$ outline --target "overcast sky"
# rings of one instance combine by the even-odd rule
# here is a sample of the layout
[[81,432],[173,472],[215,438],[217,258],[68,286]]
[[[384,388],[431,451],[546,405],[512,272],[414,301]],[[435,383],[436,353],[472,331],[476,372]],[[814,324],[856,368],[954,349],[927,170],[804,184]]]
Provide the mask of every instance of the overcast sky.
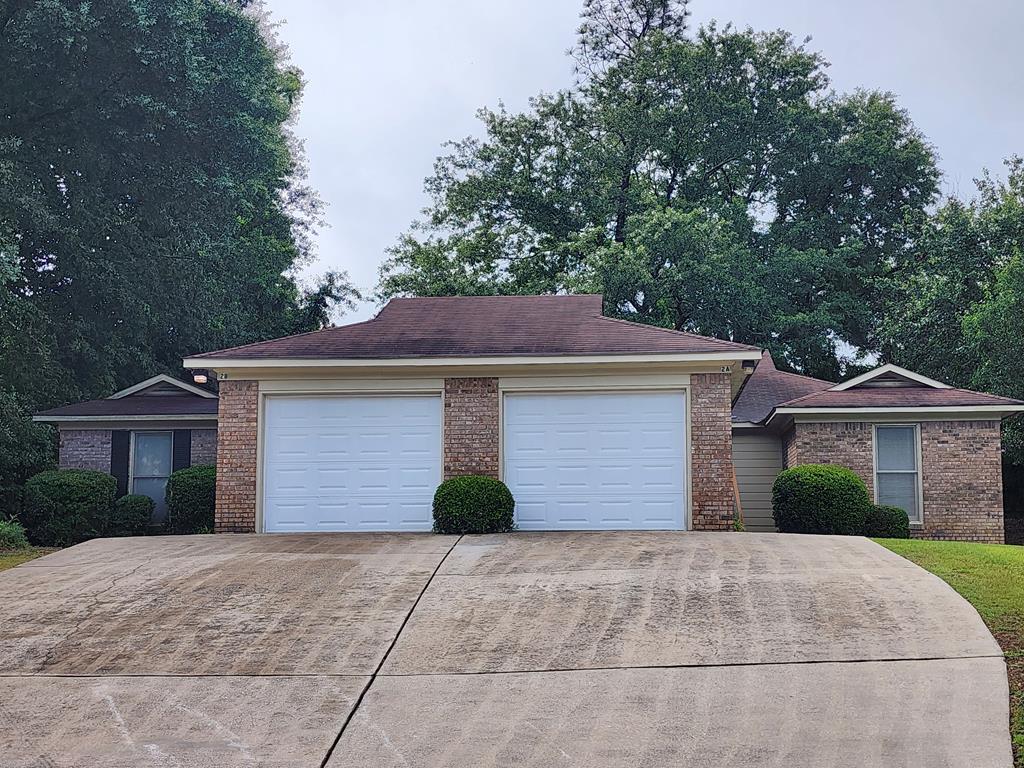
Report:
[[[341,0],[267,0],[274,19],[286,22],[279,32],[308,81],[297,131],[305,141],[312,183],[326,202],[328,226],[319,235],[319,258],[309,273],[344,268],[364,293],[372,293],[384,252],[426,204],[422,186],[444,141],[479,133],[475,110],[502,101],[511,109],[523,109],[532,95],[569,86],[573,67],[565,52],[573,42],[582,0]],[[842,92],[862,87],[892,91],[938,150],[946,194],[970,195],[982,167],[1001,172],[1004,157],[1024,153],[1024,88],[1020,32],[1024,27],[1024,1],[1008,0],[693,0],[691,7],[696,25],[712,19],[758,30],[783,28],[825,55],[835,90]],[[376,312],[376,306],[368,302],[341,322],[366,319]]]

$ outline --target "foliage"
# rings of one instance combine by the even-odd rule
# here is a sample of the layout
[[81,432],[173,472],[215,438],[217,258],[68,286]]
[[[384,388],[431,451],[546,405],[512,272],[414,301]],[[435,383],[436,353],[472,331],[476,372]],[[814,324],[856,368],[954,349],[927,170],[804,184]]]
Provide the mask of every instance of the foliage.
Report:
[[[1007,160],[1007,179],[1000,182],[987,173],[978,182],[978,199],[969,204],[950,200],[925,224],[914,261],[887,283],[887,308],[881,331],[887,359],[954,385],[1024,399],[1024,194],[1024,159],[1017,157]],[[1005,457],[1011,464],[1024,465],[1024,428],[1019,419],[1004,424]]]
[[505,484],[494,478],[485,476],[461,476],[447,479],[437,488],[433,501],[434,532],[451,534],[507,532],[513,530],[514,499]]
[[118,498],[114,503],[109,521],[104,533],[108,536],[139,536],[145,534],[151,521],[155,505],[150,497],[143,495],[134,495],[130,494]]
[[55,439],[52,428],[47,425],[33,423],[25,411],[22,399],[12,392],[0,390],[0,517],[16,517],[20,512],[23,484],[30,476],[55,467]]
[[20,522],[25,526],[30,541],[37,546],[66,547],[104,534],[107,529],[117,490],[117,482],[113,476],[97,471],[77,469],[47,471],[34,476],[26,482]]
[[173,472],[169,477],[166,488],[166,494],[168,514],[168,527],[171,532],[181,534],[210,533],[214,528],[216,470],[215,466],[197,465]]
[[868,91],[839,96],[831,92],[824,59],[782,32],[759,33],[712,25],[687,35],[685,2],[587,2],[575,49],[577,88],[536,97],[524,113],[485,109],[480,114],[484,136],[452,142],[426,185],[432,199],[424,218],[399,239],[381,271],[381,296],[592,291],[605,294],[606,311],[624,318],[769,346],[779,360],[812,375],[830,377],[841,373],[840,349],[879,352],[878,321],[883,301],[877,282],[904,268],[915,233],[937,193],[935,154],[891,95]]
[[0,551],[7,550],[21,550],[29,548],[29,544],[24,527],[17,521],[12,519],[8,520],[0,519]]
[[906,539],[910,537],[910,531],[909,518],[907,512],[901,508],[889,505],[872,505],[868,510],[861,533],[865,536],[898,539]]
[[[25,422],[28,411],[104,395],[159,372],[176,372],[183,355],[322,327],[337,300],[343,304],[355,294],[345,275],[335,272],[307,290],[295,283],[295,268],[312,258],[310,233],[320,220],[321,203],[306,185],[301,145],[290,131],[304,84],[256,2],[244,0],[105,0],[97,2],[27,0],[0,5],[0,69],[5,75],[0,101],[0,387],[0,487],[15,485],[52,459],[35,450],[45,432]],[[34,443],[21,466],[6,466],[19,452],[7,450],[7,431],[27,434]]]
[[806,464],[786,469],[777,476],[772,489],[773,516],[778,530],[784,533],[799,533],[860,535],[872,505],[865,483],[851,470],[841,466]]

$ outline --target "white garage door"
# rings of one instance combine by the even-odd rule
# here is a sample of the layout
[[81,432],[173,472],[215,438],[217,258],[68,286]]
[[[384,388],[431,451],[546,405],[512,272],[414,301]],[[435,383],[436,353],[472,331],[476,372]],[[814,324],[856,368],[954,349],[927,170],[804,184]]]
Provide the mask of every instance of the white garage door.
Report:
[[684,525],[685,399],[682,392],[652,393],[507,394],[504,403],[504,477],[516,501],[516,517],[519,528],[528,530],[643,529],[682,529]]
[[441,396],[379,396],[289,397],[268,397],[265,412],[263,528],[269,532],[302,531],[427,531],[432,525],[431,501],[441,477],[440,445]]

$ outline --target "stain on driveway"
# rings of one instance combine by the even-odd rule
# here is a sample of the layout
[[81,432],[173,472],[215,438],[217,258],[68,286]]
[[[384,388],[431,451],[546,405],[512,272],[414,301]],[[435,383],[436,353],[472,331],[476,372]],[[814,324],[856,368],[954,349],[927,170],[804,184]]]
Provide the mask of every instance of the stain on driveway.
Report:
[[153,766],[424,766],[731,766],[1010,766],[1006,680],[1001,653],[974,610],[940,580],[865,539],[759,534],[635,533],[519,533],[461,538],[410,534],[353,534],[163,537],[93,541],[0,574],[0,723],[2,768]]

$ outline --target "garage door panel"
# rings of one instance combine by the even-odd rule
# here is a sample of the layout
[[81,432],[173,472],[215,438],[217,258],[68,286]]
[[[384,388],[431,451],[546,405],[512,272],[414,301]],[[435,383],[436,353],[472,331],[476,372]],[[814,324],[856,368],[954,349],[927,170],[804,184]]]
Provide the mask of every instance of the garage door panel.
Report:
[[641,393],[509,394],[504,401],[504,477],[516,500],[516,516],[520,529],[550,529],[679,528],[683,527],[685,447],[685,398],[682,392]]
[[269,398],[266,411],[264,479],[264,526],[267,531],[429,530],[432,524],[431,500],[440,478],[440,436],[441,406],[439,397],[391,396],[343,396],[318,398]]

